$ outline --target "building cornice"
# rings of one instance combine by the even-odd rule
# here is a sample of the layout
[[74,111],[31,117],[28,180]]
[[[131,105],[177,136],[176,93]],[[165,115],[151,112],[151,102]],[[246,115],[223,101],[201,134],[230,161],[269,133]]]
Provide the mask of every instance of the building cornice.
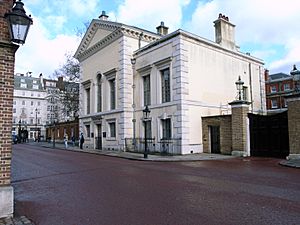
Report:
[[[125,36],[144,41],[148,42],[152,42],[158,40],[160,36],[151,32],[135,27],[109,21],[93,20],[91,24],[83,38],[74,56],[76,58],[80,61],[82,61],[109,45],[113,42],[120,38],[120,37]],[[98,29],[107,30],[113,32],[108,35],[94,44],[94,45],[89,48],[88,47],[95,35]]]

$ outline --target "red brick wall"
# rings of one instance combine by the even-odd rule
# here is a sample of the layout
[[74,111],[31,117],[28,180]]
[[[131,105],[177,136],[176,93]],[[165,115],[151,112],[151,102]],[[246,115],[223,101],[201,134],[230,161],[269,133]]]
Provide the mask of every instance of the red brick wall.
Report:
[[11,155],[12,147],[11,140],[12,118],[13,93],[14,71],[14,67],[15,53],[17,46],[10,44],[9,34],[6,20],[3,17],[8,10],[12,8],[14,0],[0,0],[0,116],[0,181],[0,186],[10,185],[11,167]]

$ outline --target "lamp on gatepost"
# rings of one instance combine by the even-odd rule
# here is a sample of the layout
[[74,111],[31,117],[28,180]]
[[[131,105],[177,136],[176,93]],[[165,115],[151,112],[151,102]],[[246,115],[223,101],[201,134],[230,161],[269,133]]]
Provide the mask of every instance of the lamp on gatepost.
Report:
[[149,117],[150,111],[148,107],[148,104],[147,106],[146,104],[145,109],[143,109],[143,113],[144,127],[145,143],[144,158],[148,158],[148,154],[147,139],[148,134],[147,133],[147,122],[149,121]]
[[241,101],[242,100],[243,100],[242,94],[244,82],[242,81],[240,76],[239,76],[237,81],[235,82],[238,93],[237,100]]
[[30,25],[34,22],[33,21],[30,15],[28,16],[27,16],[23,6],[24,6],[24,3],[20,0],[15,3],[15,5],[11,11],[5,14],[5,18],[6,18],[8,23],[10,36],[11,36],[11,41],[14,43],[20,44],[24,44],[29,30]]
[[293,69],[290,73],[293,77],[293,79],[295,87],[295,92],[298,92],[296,93],[300,92],[300,72],[296,67],[296,65],[293,65]]

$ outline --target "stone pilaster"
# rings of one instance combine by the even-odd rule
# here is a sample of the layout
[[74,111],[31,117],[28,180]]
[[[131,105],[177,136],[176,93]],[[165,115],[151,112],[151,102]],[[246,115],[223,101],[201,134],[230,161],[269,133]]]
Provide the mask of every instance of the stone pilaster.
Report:
[[290,152],[288,158],[289,159],[300,159],[300,93],[298,93],[287,98],[288,110],[288,119],[289,139]]
[[232,125],[231,123],[232,129],[232,155],[243,156],[248,156],[249,141],[249,134],[248,123],[249,103],[245,101],[234,101],[230,103],[232,110]]

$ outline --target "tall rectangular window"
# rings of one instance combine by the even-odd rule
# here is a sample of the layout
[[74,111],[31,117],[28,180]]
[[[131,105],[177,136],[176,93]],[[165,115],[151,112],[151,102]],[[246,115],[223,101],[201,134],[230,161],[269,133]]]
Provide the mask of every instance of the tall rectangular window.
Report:
[[90,137],[90,125],[85,125],[87,134],[86,133],[87,137]]
[[110,103],[111,109],[115,109],[116,107],[116,103],[115,88],[115,79],[113,79],[109,81],[110,85]]
[[146,126],[147,130],[147,138],[149,138],[147,139],[152,138],[152,131],[151,124],[151,120],[145,122],[147,127]]
[[90,114],[90,88],[86,89],[86,110],[87,114]]
[[147,106],[145,105],[150,105],[151,103],[151,97],[150,82],[150,75],[145,76],[143,78],[144,94],[144,105]]
[[110,133],[110,137],[116,137],[116,123],[114,122],[110,122],[109,125]]
[[163,133],[162,131],[163,134],[162,139],[167,139],[165,140],[171,139],[172,136],[171,131],[171,120],[169,117],[168,119],[162,120],[162,129]]
[[162,91],[162,103],[166,102],[170,102],[170,71],[168,67],[167,69],[161,70]]
[[97,96],[97,111],[100,112],[102,111],[102,92],[101,81],[99,77],[98,81],[98,85]]

